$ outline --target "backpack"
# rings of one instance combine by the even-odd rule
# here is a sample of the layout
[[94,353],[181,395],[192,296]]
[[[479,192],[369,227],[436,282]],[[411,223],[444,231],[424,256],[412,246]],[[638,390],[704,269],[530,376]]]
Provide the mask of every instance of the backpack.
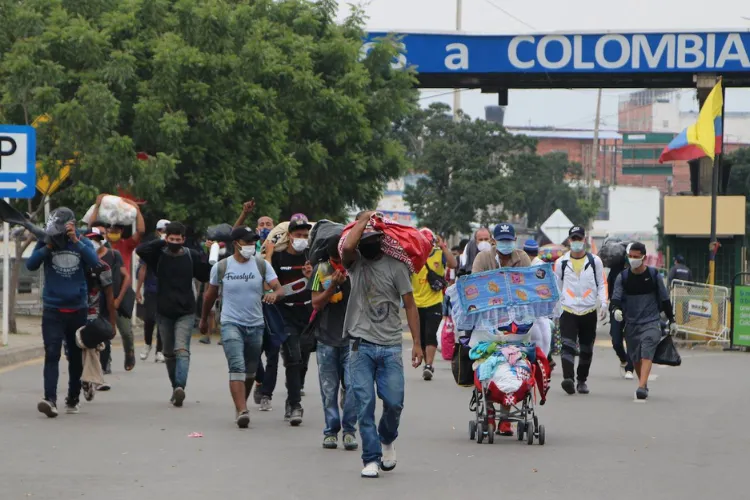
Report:
[[[595,283],[598,289],[599,282],[598,277],[595,266],[595,260],[593,254],[587,252],[586,256],[588,260],[588,262],[582,271],[584,271],[590,267],[594,269],[594,277]],[[564,283],[564,279],[565,273],[569,259],[561,261],[562,269],[561,278],[561,282]]]
[[[655,294],[659,303],[661,303],[661,300],[658,283],[658,272],[655,267],[647,266],[647,269],[655,285]],[[628,279],[629,275],[629,268],[621,272],[623,291],[625,292],[626,283]]]
[[[223,292],[223,279],[227,269],[228,263],[228,258],[222,260],[217,263],[218,267],[217,271],[219,284],[219,296],[221,296]],[[258,267],[263,283],[265,283],[266,279],[267,266],[268,264],[266,260],[261,257],[256,255],[255,258],[256,266]]]

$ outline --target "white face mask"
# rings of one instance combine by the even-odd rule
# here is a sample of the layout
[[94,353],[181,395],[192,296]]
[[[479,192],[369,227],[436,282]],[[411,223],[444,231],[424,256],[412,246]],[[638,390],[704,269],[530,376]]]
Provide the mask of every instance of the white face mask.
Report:
[[226,253],[226,248],[220,248],[219,250],[219,254],[220,256],[224,256]]
[[95,240],[91,240],[92,243],[95,249],[95,250],[99,250],[103,245],[104,244],[100,241]]
[[254,246],[243,246],[241,247],[240,248],[240,253],[243,258],[248,259],[253,258],[256,254],[256,247]]
[[582,241],[574,241],[572,242],[571,243],[571,250],[574,252],[580,252],[584,250],[585,248],[585,243]]
[[297,238],[298,239],[293,239],[292,244],[293,249],[297,252],[302,252],[308,248],[308,241],[307,239]]
[[641,267],[643,263],[644,258],[628,258],[631,269],[637,269]]
[[491,249],[492,247],[491,243],[487,241],[480,241],[482,242],[477,243],[477,247],[478,251],[482,252],[483,251],[487,251]]
[[160,239],[162,240],[166,240],[166,233],[160,233],[159,236]]

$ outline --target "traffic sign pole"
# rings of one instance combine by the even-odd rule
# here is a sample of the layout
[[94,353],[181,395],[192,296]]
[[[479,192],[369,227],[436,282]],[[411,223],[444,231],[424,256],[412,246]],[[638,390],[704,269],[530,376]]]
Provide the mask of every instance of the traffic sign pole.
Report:
[[[10,299],[10,254],[9,250],[10,240],[10,230],[8,222],[3,222],[3,280],[2,312],[3,316],[2,321],[2,346],[8,346]],[[6,203],[10,202],[9,198],[5,198]]]

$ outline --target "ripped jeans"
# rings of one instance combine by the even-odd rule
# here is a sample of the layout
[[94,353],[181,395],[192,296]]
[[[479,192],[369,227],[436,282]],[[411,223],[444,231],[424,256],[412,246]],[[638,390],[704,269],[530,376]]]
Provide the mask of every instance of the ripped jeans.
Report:
[[170,318],[159,315],[157,320],[160,334],[162,335],[163,347],[163,354],[165,358],[165,363],[173,390],[179,387],[185,389],[187,381],[190,362],[190,343],[195,317],[192,313],[175,319]]
[[[335,436],[343,429],[344,434],[355,434],[357,421],[357,410],[350,381],[349,365],[350,349],[349,345],[342,347],[331,347],[319,341],[317,345],[317,359],[319,375],[319,382],[323,406],[325,422],[324,436]],[[343,419],[340,414],[338,396],[340,386],[345,392],[343,411]]]

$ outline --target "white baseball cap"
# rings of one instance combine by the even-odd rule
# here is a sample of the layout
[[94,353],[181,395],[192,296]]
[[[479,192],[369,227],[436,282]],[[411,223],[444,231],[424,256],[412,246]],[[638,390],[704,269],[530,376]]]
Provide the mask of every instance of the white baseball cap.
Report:
[[156,230],[162,230],[166,229],[167,225],[170,224],[170,221],[165,219],[162,219],[158,221],[156,225]]

